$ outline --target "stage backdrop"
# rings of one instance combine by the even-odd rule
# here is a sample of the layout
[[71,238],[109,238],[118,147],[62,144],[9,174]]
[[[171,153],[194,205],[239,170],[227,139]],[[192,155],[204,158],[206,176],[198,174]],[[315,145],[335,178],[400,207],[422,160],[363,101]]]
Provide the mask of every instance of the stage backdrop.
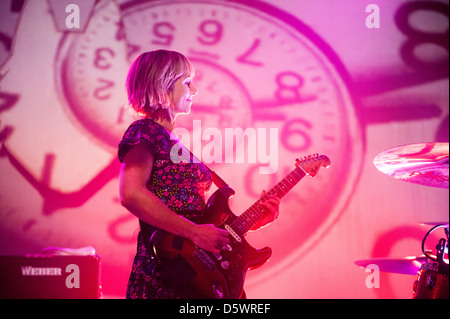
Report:
[[[188,128],[188,143],[194,153],[210,165],[237,192],[230,202],[233,212],[240,214],[257,199],[263,189],[268,189],[295,167],[295,159],[318,153],[329,157],[331,164],[328,168],[322,167],[314,178],[307,176],[283,198],[279,221],[247,237],[254,247],[272,246],[273,256],[264,267],[249,272],[245,287],[249,298],[411,298],[415,276],[376,272],[355,266],[356,260],[380,257],[400,257],[421,255],[420,243],[431,226],[420,223],[448,222],[449,190],[399,181],[378,171],[372,162],[376,155],[395,146],[426,142],[448,142],[449,106],[448,1],[367,0],[280,0],[252,1],[188,0],[176,1],[66,0],[0,1],[0,146],[0,255],[37,253],[49,246],[74,248],[93,246],[100,258],[104,298],[123,298],[136,246],[138,221],[119,204],[117,146],[125,129],[134,119],[128,112],[124,83],[129,64],[141,52],[160,48],[180,51],[191,59],[196,69],[195,83],[199,91],[189,116],[179,118],[177,126]],[[240,140],[239,129],[251,136]],[[434,238],[428,247],[434,250]]]

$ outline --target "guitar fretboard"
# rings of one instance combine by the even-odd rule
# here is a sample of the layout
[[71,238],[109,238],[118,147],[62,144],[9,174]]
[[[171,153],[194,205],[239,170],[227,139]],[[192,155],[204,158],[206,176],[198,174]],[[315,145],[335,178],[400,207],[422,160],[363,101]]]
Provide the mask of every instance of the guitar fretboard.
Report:
[[260,205],[261,200],[267,200],[270,196],[274,195],[281,199],[281,198],[286,195],[306,174],[301,167],[297,167],[292,171],[284,178],[268,191],[264,196],[259,199],[243,213],[233,221],[234,222],[230,225],[238,235],[243,236],[261,219],[264,217],[264,211],[263,206]]

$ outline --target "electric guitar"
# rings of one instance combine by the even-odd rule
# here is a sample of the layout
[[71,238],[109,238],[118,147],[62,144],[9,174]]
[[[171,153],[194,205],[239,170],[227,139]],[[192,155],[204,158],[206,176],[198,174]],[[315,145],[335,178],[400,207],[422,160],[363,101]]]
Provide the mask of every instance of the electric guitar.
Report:
[[245,277],[248,270],[260,267],[271,257],[272,251],[269,247],[258,249],[253,248],[244,238],[248,231],[264,217],[264,212],[259,200],[265,200],[272,195],[282,198],[306,175],[313,177],[317,174],[321,166],[327,167],[331,164],[327,156],[315,154],[296,161],[296,168],[239,216],[234,215],[229,208],[228,200],[236,193],[228,186],[221,187],[211,195],[202,216],[194,221],[198,224],[213,224],[217,227],[227,230],[230,234],[230,243],[218,254],[214,254],[198,247],[189,240],[162,230],[157,230],[150,239],[150,249],[159,262],[158,270],[163,278],[179,288],[187,288],[195,293],[196,298],[209,299],[235,299],[240,298],[243,291]]

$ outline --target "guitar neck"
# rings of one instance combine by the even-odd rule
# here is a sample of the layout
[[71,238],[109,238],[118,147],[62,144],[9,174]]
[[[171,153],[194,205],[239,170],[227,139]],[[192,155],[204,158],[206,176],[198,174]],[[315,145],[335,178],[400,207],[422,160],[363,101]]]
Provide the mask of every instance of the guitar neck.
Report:
[[250,207],[238,217],[236,218],[230,226],[240,235],[243,236],[258,222],[265,216],[263,207],[259,202],[267,200],[270,196],[274,195],[281,199],[283,197],[306,175],[305,171],[301,167],[297,167],[292,171],[284,178],[268,191]]

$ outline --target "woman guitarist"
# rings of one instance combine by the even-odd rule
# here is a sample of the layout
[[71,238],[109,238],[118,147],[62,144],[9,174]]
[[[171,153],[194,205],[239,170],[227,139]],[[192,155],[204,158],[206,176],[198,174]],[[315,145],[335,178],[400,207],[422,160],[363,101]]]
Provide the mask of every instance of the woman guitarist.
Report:
[[[172,286],[156,271],[157,261],[148,250],[148,240],[158,228],[189,240],[201,249],[218,254],[230,241],[229,232],[209,224],[197,224],[191,221],[205,209],[205,192],[210,188],[212,181],[210,172],[204,164],[197,161],[173,162],[170,156],[171,147],[179,141],[170,136],[174,126],[174,122],[179,114],[189,114],[193,98],[198,93],[193,81],[194,77],[194,68],[188,59],[178,52],[165,50],[157,50],[146,52],[137,57],[130,68],[126,81],[126,87],[131,108],[143,118],[132,123],[125,133],[119,145],[118,154],[122,164],[120,175],[120,192],[121,204],[139,219],[140,227],[136,253],[126,292],[126,298],[196,298],[195,294],[187,289],[180,289]],[[266,211],[266,216],[254,229],[259,228],[277,219],[280,200],[274,196],[261,203]]]

